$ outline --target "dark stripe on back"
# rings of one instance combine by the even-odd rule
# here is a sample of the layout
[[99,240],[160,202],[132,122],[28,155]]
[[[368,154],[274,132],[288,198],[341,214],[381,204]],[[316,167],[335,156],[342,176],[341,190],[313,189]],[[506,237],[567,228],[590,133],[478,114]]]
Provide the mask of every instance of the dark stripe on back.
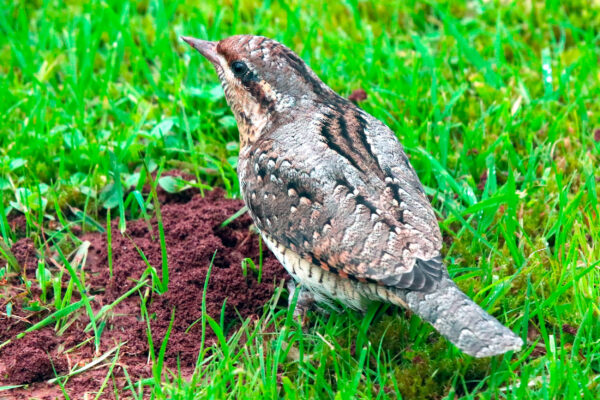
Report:
[[[337,120],[340,130],[341,137],[346,141],[348,148],[354,151],[352,138],[351,137],[346,122],[344,114],[340,114]],[[341,110],[337,110],[338,112]]]
[[370,160],[366,158],[364,152],[357,148],[360,144],[360,137],[365,132],[357,131],[356,127],[348,128],[348,122],[345,115],[339,109],[340,115],[338,118],[338,124],[340,128],[341,137],[345,140],[347,148],[352,152],[352,156],[356,163],[361,166],[360,170],[365,172],[373,169],[369,168]]
[[[331,148],[344,155],[356,169],[368,175],[375,174],[381,181],[385,180],[385,175],[370,145],[367,140],[366,131],[367,122],[356,108],[348,102],[341,98],[330,104],[330,111],[324,115],[327,126],[327,132],[323,132],[329,134],[327,141]],[[339,132],[332,129],[334,118]]]
[[365,172],[356,161],[349,152],[343,149],[341,145],[337,143],[336,139],[335,134],[331,132],[331,124],[333,117],[333,113],[326,113],[321,125],[321,134],[325,140],[328,147],[337,153],[351,163],[356,169],[360,171]]

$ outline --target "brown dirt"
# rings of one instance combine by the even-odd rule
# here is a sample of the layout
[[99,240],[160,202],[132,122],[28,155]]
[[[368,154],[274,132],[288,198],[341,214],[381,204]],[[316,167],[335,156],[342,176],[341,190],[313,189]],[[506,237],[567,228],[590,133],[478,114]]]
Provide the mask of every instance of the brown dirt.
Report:
[[33,240],[29,238],[23,238],[14,243],[11,249],[11,251],[15,257],[20,267],[25,271],[26,275],[35,278],[35,272],[38,266],[38,260],[37,253],[34,246]]
[[356,103],[359,102],[366,100],[368,96],[365,90],[361,88],[354,90],[348,97],[349,100]]
[[[141,318],[140,295],[146,296],[154,349],[158,352],[174,311],[174,321],[166,353],[166,365],[175,369],[178,362],[184,371],[195,366],[201,340],[201,324],[197,323],[185,331],[201,318],[203,290],[209,266],[214,255],[213,267],[209,278],[206,296],[206,310],[211,317],[218,321],[225,301],[224,320],[227,327],[235,326],[241,318],[258,318],[265,304],[272,296],[276,285],[288,277],[277,260],[264,248],[262,282],[258,283],[256,276],[250,272],[244,278],[240,262],[246,257],[252,258],[258,266],[259,252],[258,237],[250,231],[251,219],[245,214],[223,229],[218,226],[243,206],[242,201],[223,198],[224,192],[217,189],[202,196],[194,190],[172,195],[159,190],[169,265],[169,291],[161,296],[144,287],[117,305],[106,322],[101,338],[100,355],[121,343],[119,363],[113,371],[119,385],[123,385],[123,366],[134,380],[151,375],[146,321]],[[23,339],[15,339],[16,334],[47,315],[50,311],[34,313],[25,309],[22,299],[27,291],[16,276],[7,283],[12,286],[12,317],[0,312],[0,343],[12,338],[10,343],[0,349],[0,385],[28,384],[27,388],[14,390],[8,398],[47,398],[62,397],[57,386],[42,382],[60,374],[65,374],[76,365],[83,366],[94,359],[93,339],[80,347],[75,347],[93,336],[93,332],[83,332],[88,320],[85,310],[60,338],[52,325],[26,335]],[[111,224],[113,275],[109,274],[106,235],[97,233],[83,235],[81,239],[90,243],[85,269],[88,294],[93,295],[93,307],[96,314],[103,305],[109,304],[133,287],[147,267],[134,245],[139,247],[160,276],[162,259],[156,219],[151,219],[151,233],[145,220],[128,221],[125,236],[119,233],[117,220]],[[97,391],[107,372],[110,357],[103,367],[74,376],[67,382],[66,391],[74,398],[82,398],[84,393]],[[38,259],[33,241],[21,238],[11,249],[31,279]],[[214,343],[217,337],[207,327],[206,338],[208,344]],[[105,394],[110,397],[112,389],[108,389]],[[0,303],[0,311],[4,311],[5,305]],[[7,392],[0,392],[2,400]]]
[[18,237],[22,237],[26,234],[27,224],[26,218],[24,214],[18,213],[11,213],[7,218],[8,224],[10,228]]

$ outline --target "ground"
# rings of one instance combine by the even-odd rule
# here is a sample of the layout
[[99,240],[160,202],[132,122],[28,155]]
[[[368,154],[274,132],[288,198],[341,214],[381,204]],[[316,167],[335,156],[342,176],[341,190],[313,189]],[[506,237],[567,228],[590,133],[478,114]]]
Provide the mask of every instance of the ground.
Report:
[[[406,399],[503,398],[600,398],[600,208],[598,202],[600,135],[600,4],[596,1],[436,1],[254,2],[245,0],[189,2],[51,1],[9,3],[0,9],[0,399],[5,398],[221,398],[402,398]],[[286,274],[263,247],[245,215],[223,224],[242,207],[235,171],[238,147],[236,126],[210,64],[178,39],[180,34],[213,40],[242,32],[272,36],[297,52],[327,84],[391,127],[403,143],[435,209],[444,237],[444,259],[453,278],[469,296],[527,341],[522,351],[478,361],[461,353],[413,314],[388,307],[373,307],[364,315],[355,312],[309,313],[303,328],[286,309]]]

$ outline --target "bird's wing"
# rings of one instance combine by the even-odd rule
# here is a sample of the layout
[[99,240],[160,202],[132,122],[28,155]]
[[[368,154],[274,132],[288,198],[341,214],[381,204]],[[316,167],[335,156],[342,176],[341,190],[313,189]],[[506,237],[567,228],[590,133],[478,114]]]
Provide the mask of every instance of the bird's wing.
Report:
[[[256,143],[240,160],[239,171],[244,199],[256,224],[261,231],[313,263],[338,274],[362,281],[373,281],[387,286],[426,291],[432,289],[445,272],[440,255],[441,237],[435,216],[419,181],[400,145],[389,129],[367,114],[357,109],[354,119],[345,114],[337,117],[325,114],[315,129],[301,129],[286,127],[285,140],[277,138],[277,134]],[[357,122],[363,131],[355,130]],[[310,131],[319,132],[312,138]]]

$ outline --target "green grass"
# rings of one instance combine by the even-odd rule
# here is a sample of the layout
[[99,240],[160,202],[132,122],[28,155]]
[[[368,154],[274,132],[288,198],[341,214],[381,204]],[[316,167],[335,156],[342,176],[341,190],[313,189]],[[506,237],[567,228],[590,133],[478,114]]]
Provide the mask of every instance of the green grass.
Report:
[[[5,261],[0,277],[19,272],[6,249],[20,236],[31,236],[39,249],[62,249],[67,266],[81,244],[70,229],[103,230],[103,209],[111,208],[113,219],[149,218],[151,200],[141,195],[149,172],[178,168],[194,174],[201,188],[223,186],[231,197],[240,195],[236,174],[237,130],[211,65],[177,38],[182,34],[214,40],[241,32],[271,36],[295,50],[330,86],[343,95],[364,87],[369,97],[360,106],[389,125],[403,142],[440,218],[449,270],[462,289],[525,339],[529,335],[527,347],[515,355],[477,361],[460,353],[414,316],[407,318],[372,308],[365,316],[349,312],[311,316],[313,325],[305,334],[286,310],[269,305],[257,325],[247,321],[236,334],[201,352],[194,377],[184,379],[175,371],[157,371],[146,381],[132,382],[126,396],[143,397],[143,387],[150,386],[156,398],[361,398],[535,398],[600,398],[600,208],[598,202],[600,143],[593,138],[600,125],[600,3],[593,1],[405,1],[286,2],[154,1],[51,1],[5,3],[0,12],[0,255]],[[59,273],[40,265],[38,277],[30,283],[53,293],[51,302],[38,305],[51,311],[48,321],[59,331],[79,309],[90,313],[94,334],[101,335],[101,319],[93,315],[87,295],[73,302],[70,295],[83,289],[86,279],[73,267],[67,293],[61,293]],[[6,218],[22,212],[26,218],[26,232],[16,232]],[[109,377],[119,355],[116,351],[103,386],[104,393],[114,389]],[[168,178],[157,183],[175,191],[180,183]],[[201,324],[217,330],[219,323],[209,319]],[[165,289],[166,283],[153,278],[154,289]],[[162,348],[151,354],[161,360]]]

